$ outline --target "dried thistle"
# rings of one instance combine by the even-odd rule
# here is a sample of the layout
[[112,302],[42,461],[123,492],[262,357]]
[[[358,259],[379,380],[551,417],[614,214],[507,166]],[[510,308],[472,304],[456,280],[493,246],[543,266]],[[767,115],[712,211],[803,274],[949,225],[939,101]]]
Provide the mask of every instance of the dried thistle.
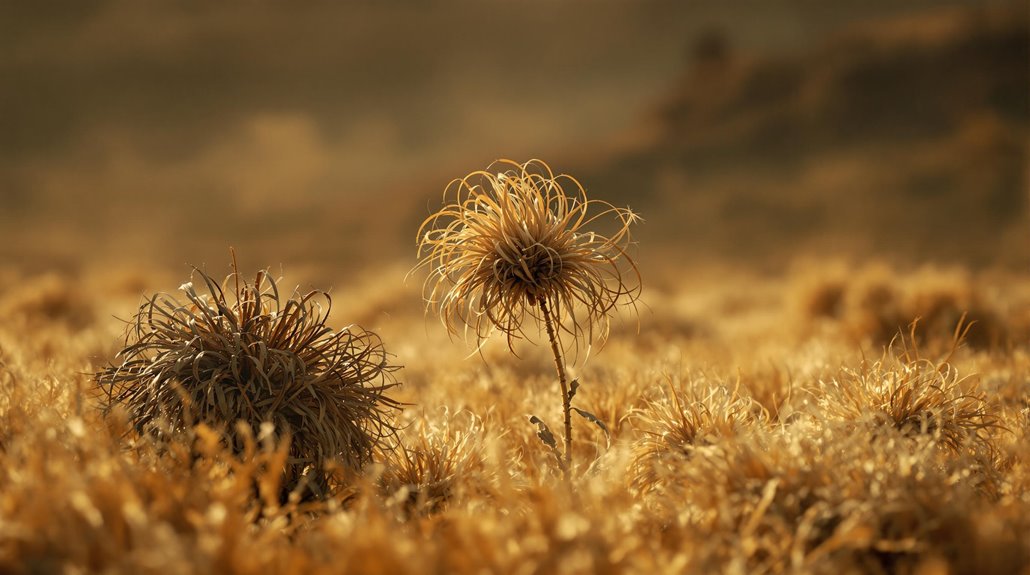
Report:
[[[582,185],[570,175],[555,176],[545,162],[533,160],[521,165],[504,159],[495,165],[509,170],[498,173],[479,170],[452,182],[445,191],[445,200],[453,191],[454,201],[424,221],[419,231],[420,265],[430,269],[424,294],[451,333],[471,328],[482,341],[494,328],[506,334],[510,347],[517,338],[528,335],[523,326],[527,315],[540,322],[551,314],[560,328],[578,340],[585,333],[590,340],[607,338],[610,314],[621,299],[633,304],[639,292],[639,273],[626,250],[631,240],[629,227],[640,218],[629,209],[617,208],[604,201],[588,199]],[[609,216],[618,227],[612,235],[605,236],[585,228]],[[546,314],[540,306],[551,306]]]
[[[444,192],[445,202],[453,193],[453,201],[424,221],[418,233],[419,266],[430,269],[422,294],[451,333],[474,331],[479,344],[494,330],[504,333],[510,350],[514,353],[514,340],[527,336],[526,317],[539,328],[543,324],[552,348],[562,390],[565,425],[565,477],[571,465],[571,398],[558,332],[569,334],[573,343],[607,339],[610,314],[619,303],[634,304],[640,292],[639,271],[626,251],[631,241],[630,227],[639,217],[630,210],[588,198],[580,182],[568,175],[555,175],[547,164],[536,159],[522,164],[503,159],[490,168],[503,168],[503,172],[477,171],[451,182]],[[608,236],[586,229],[607,219],[616,226]]]
[[395,432],[389,416],[400,405],[383,393],[398,384],[379,336],[351,325],[335,333],[327,324],[332,301],[326,292],[295,293],[284,301],[275,280],[265,271],[258,272],[253,284],[241,280],[235,270],[220,284],[198,268],[193,272],[208,293],[199,293],[191,280],[180,287],[187,300],[183,302],[169,294],[157,294],[144,301],[129,325],[119,363],[95,373],[96,381],[108,395],[110,407],[123,404],[136,428],[142,432],[163,421],[173,432],[189,429],[197,422],[225,428],[226,440],[234,452],[242,453],[244,441],[235,424],[241,420],[255,432],[271,422],[277,437],[291,441],[284,485],[288,489],[296,487],[305,472],[315,472],[316,488],[326,488],[327,464],[336,460],[349,469],[359,469],[370,460],[375,445]]

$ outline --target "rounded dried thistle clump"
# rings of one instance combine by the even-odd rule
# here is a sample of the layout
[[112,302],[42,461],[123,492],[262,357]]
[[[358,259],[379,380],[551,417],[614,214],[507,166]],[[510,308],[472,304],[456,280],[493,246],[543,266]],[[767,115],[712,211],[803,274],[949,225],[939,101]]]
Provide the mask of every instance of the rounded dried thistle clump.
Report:
[[275,280],[262,270],[251,285],[232,273],[221,285],[200,270],[194,270],[208,293],[199,293],[192,282],[180,286],[188,301],[182,302],[167,293],[146,299],[129,325],[120,365],[113,365],[97,373],[96,380],[108,394],[111,406],[123,404],[136,428],[143,431],[162,421],[174,432],[202,422],[225,428],[227,444],[236,452],[242,452],[244,439],[237,431],[237,421],[243,421],[257,434],[262,424],[273,423],[276,437],[290,440],[290,457],[283,487],[292,489],[303,474],[313,470],[324,484],[327,463],[335,460],[355,471],[368,462],[377,443],[395,434],[390,415],[400,405],[383,393],[398,384],[379,336],[352,326],[336,332],[326,325],[332,302],[327,293],[315,291],[302,295],[297,291],[283,302]]
[[[473,330],[481,342],[494,328],[506,334],[510,348],[514,339],[527,335],[523,328],[526,315],[541,320],[540,304],[548,305],[553,316],[560,319],[561,328],[579,341],[581,335],[602,340],[608,336],[610,314],[620,301],[633,305],[640,292],[640,278],[636,266],[626,251],[631,241],[630,226],[640,218],[630,210],[588,198],[581,184],[568,174],[555,176],[545,162],[534,160],[521,164],[503,159],[492,165],[504,171],[476,171],[452,182],[445,191],[445,202],[453,192],[453,202],[425,220],[419,231],[419,267],[429,267],[430,273],[423,290],[426,301],[437,310],[450,332]],[[606,223],[614,229],[608,236],[587,228]]]

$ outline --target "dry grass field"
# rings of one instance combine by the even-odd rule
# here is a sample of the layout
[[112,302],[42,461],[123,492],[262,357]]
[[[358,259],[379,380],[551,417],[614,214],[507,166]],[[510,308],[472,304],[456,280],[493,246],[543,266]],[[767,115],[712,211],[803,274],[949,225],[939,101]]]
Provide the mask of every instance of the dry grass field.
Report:
[[405,268],[387,268],[335,291],[329,324],[337,330],[357,321],[380,334],[404,384],[387,393],[405,405],[397,414],[398,435],[381,444],[361,474],[338,472],[329,498],[279,498],[286,447],[252,438],[234,456],[208,427],[169,439],[137,434],[118,409],[105,418],[91,373],[115,359],[126,325],[111,315],[130,316],[143,291],[173,291],[177,283],[139,274],[5,277],[0,332],[0,571],[14,573],[369,572],[373,573],[780,572],[1019,573],[1030,562],[1030,404],[1030,278],[929,269],[902,272],[879,265],[831,268],[821,264],[767,277],[716,271],[647,286],[638,318],[615,318],[609,342],[569,368],[581,384],[575,403],[607,423],[611,441],[585,419],[576,418],[571,493],[527,417],[535,413],[560,430],[560,398],[547,347],[523,341],[513,358],[501,337],[475,354],[423,313],[417,288],[404,283]]
[[[0,385],[0,574],[397,573],[793,573],[1030,574],[1030,26],[1024,2],[842,0],[799,11],[798,3],[595,2],[588,11],[576,2],[454,2],[254,8],[245,19],[225,3],[145,9],[132,2],[104,0],[58,13],[43,6],[0,7],[0,70],[18,86],[0,100]],[[537,156],[574,180],[497,175]],[[489,197],[449,180],[484,168],[476,177]]]

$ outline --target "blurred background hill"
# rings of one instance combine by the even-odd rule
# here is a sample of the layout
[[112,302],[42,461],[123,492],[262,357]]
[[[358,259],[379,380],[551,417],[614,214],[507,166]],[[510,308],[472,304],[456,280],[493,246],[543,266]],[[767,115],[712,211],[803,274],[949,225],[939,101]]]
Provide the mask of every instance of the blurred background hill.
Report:
[[676,237],[695,256],[779,262],[789,254],[871,254],[908,261],[964,262],[973,264],[1025,262],[1027,251],[1027,132],[1030,107],[1030,41],[1026,6],[1003,9],[953,7],[846,26],[829,35],[818,50],[784,57],[763,57],[738,51],[723,30],[712,30],[693,41],[689,68],[655,114],[659,135],[650,143],[613,159],[590,177],[597,189],[637,189],[643,202],[664,206],[658,226],[664,239]]
[[185,263],[226,266],[228,245],[236,246],[243,265],[334,266],[334,274],[393,261],[414,263],[414,235],[420,220],[437,207],[446,182],[499,158],[542,158],[577,177],[593,195],[633,207],[647,219],[638,232],[645,267],[685,269],[715,263],[773,268],[810,256],[1025,268],[1030,254],[1029,136],[1030,123],[1030,16],[1025,2],[656,2],[438,2],[265,5],[191,2],[160,6],[124,1],[6,4],[0,11],[0,238],[2,263],[27,270],[89,268],[112,264],[180,270]]

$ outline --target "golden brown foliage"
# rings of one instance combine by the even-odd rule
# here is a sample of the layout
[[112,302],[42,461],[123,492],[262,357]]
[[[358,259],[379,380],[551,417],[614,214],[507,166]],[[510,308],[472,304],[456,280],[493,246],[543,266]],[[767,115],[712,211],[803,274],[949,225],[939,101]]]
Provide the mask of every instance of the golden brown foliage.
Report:
[[645,439],[641,441],[635,455],[634,464],[635,473],[634,484],[641,489],[652,489],[663,480],[680,461],[691,456],[697,447],[711,445],[721,439],[731,437],[760,423],[764,418],[754,408],[754,404],[750,399],[741,397],[719,384],[704,391],[699,390],[704,388],[693,382],[686,390],[675,388],[670,381],[659,399],[650,401],[638,416],[640,428],[645,433]]
[[448,417],[439,426],[422,419],[402,436],[402,443],[395,449],[385,453],[385,469],[380,481],[385,495],[407,500],[413,510],[427,513],[436,511],[455,497],[465,496],[468,488],[481,495],[488,492],[490,470],[486,464],[483,452],[482,440],[483,424],[473,414],[466,413],[464,418]]
[[839,322],[845,333],[860,341],[867,340],[878,346],[887,345],[900,334],[909,335],[911,325],[916,321],[918,329],[914,336],[923,341],[947,343],[961,320],[966,331],[964,342],[981,349],[1005,343],[1022,328],[1002,320],[1003,309],[984,295],[984,285],[974,285],[967,273],[954,270],[923,269],[916,272],[901,272],[878,265],[872,265],[849,271],[838,269],[827,272],[815,272],[804,280],[799,291],[799,305],[802,316],[809,322],[827,320]]
[[[796,320],[797,278],[713,276],[709,282],[659,293],[662,337],[612,337],[600,365],[598,361],[575,374],[589,385],[582,404],[611,423],[611,449],[600,433],[576,434],[576,458],[597,460],[577,476],[575,498],[560,484],[525,419],[530,412],[552,420],[561,410],[540,400],[553,394],[554,381],[500,349],[486,362],[470,362],[437,330],[426,331],[419,306],[395,308],[375,326],[409,367],[395,396],[405,402],[396,419],[399,445],[382,446],[361,475],[340,475],[340,490],[322,500],[281,499],[289,446],[246,426],[235,429],[242,448],[228,446],[219,427],[197,426],[191,445],[134,433],[127,413],[102,416],[102,405],[89,395],[91,367],[114,355],[121,324],[98,313],[74,333],[59,319],[26,331],[21,323],[0,323],[0,573],[211,573],[513,573],[1025,573],[1030,560],[1030,408],[1027,403],[1030,357],[1026,341],[1016,346],[958,346],[947,360],[898,344],[871,356],[832,320],[826,330],[798,335],[783,327]],[[998,285],[994,304],[1015,312],[1002,318],[1008,330],[1030,305],[1030,278],[1023,276]],[[132,310],[137,302],[96,278],[61,279],[99,287],[81,292],[92,309]],[[901,291],[920,291],[920,275],[898,274]],[[348,300],[347,317],[361,313],[362,297]],[[529,348],[532,360],[546,360],[547,350]],[[974,288],[989,289],[979,275],[969,275]],[[709,327],[703,332],[675,328],[700,323]],[[41,356],[43,341],[54,353]]]
[[984,431],[996,424],[993,417],[988,414],[985,395],[967,378],[961,378],[953,366],[920,358],[902,360],[889,352],[885,357],[871,364],[864,364],[857,369],[843,369],[839,377],[828,384],[834,393],[826,396],[828,414],[852,421],[867,418],[873,425],[891,427],[907,436],[926,435],[947,448],[958,450],[972,443],[984,443]]

